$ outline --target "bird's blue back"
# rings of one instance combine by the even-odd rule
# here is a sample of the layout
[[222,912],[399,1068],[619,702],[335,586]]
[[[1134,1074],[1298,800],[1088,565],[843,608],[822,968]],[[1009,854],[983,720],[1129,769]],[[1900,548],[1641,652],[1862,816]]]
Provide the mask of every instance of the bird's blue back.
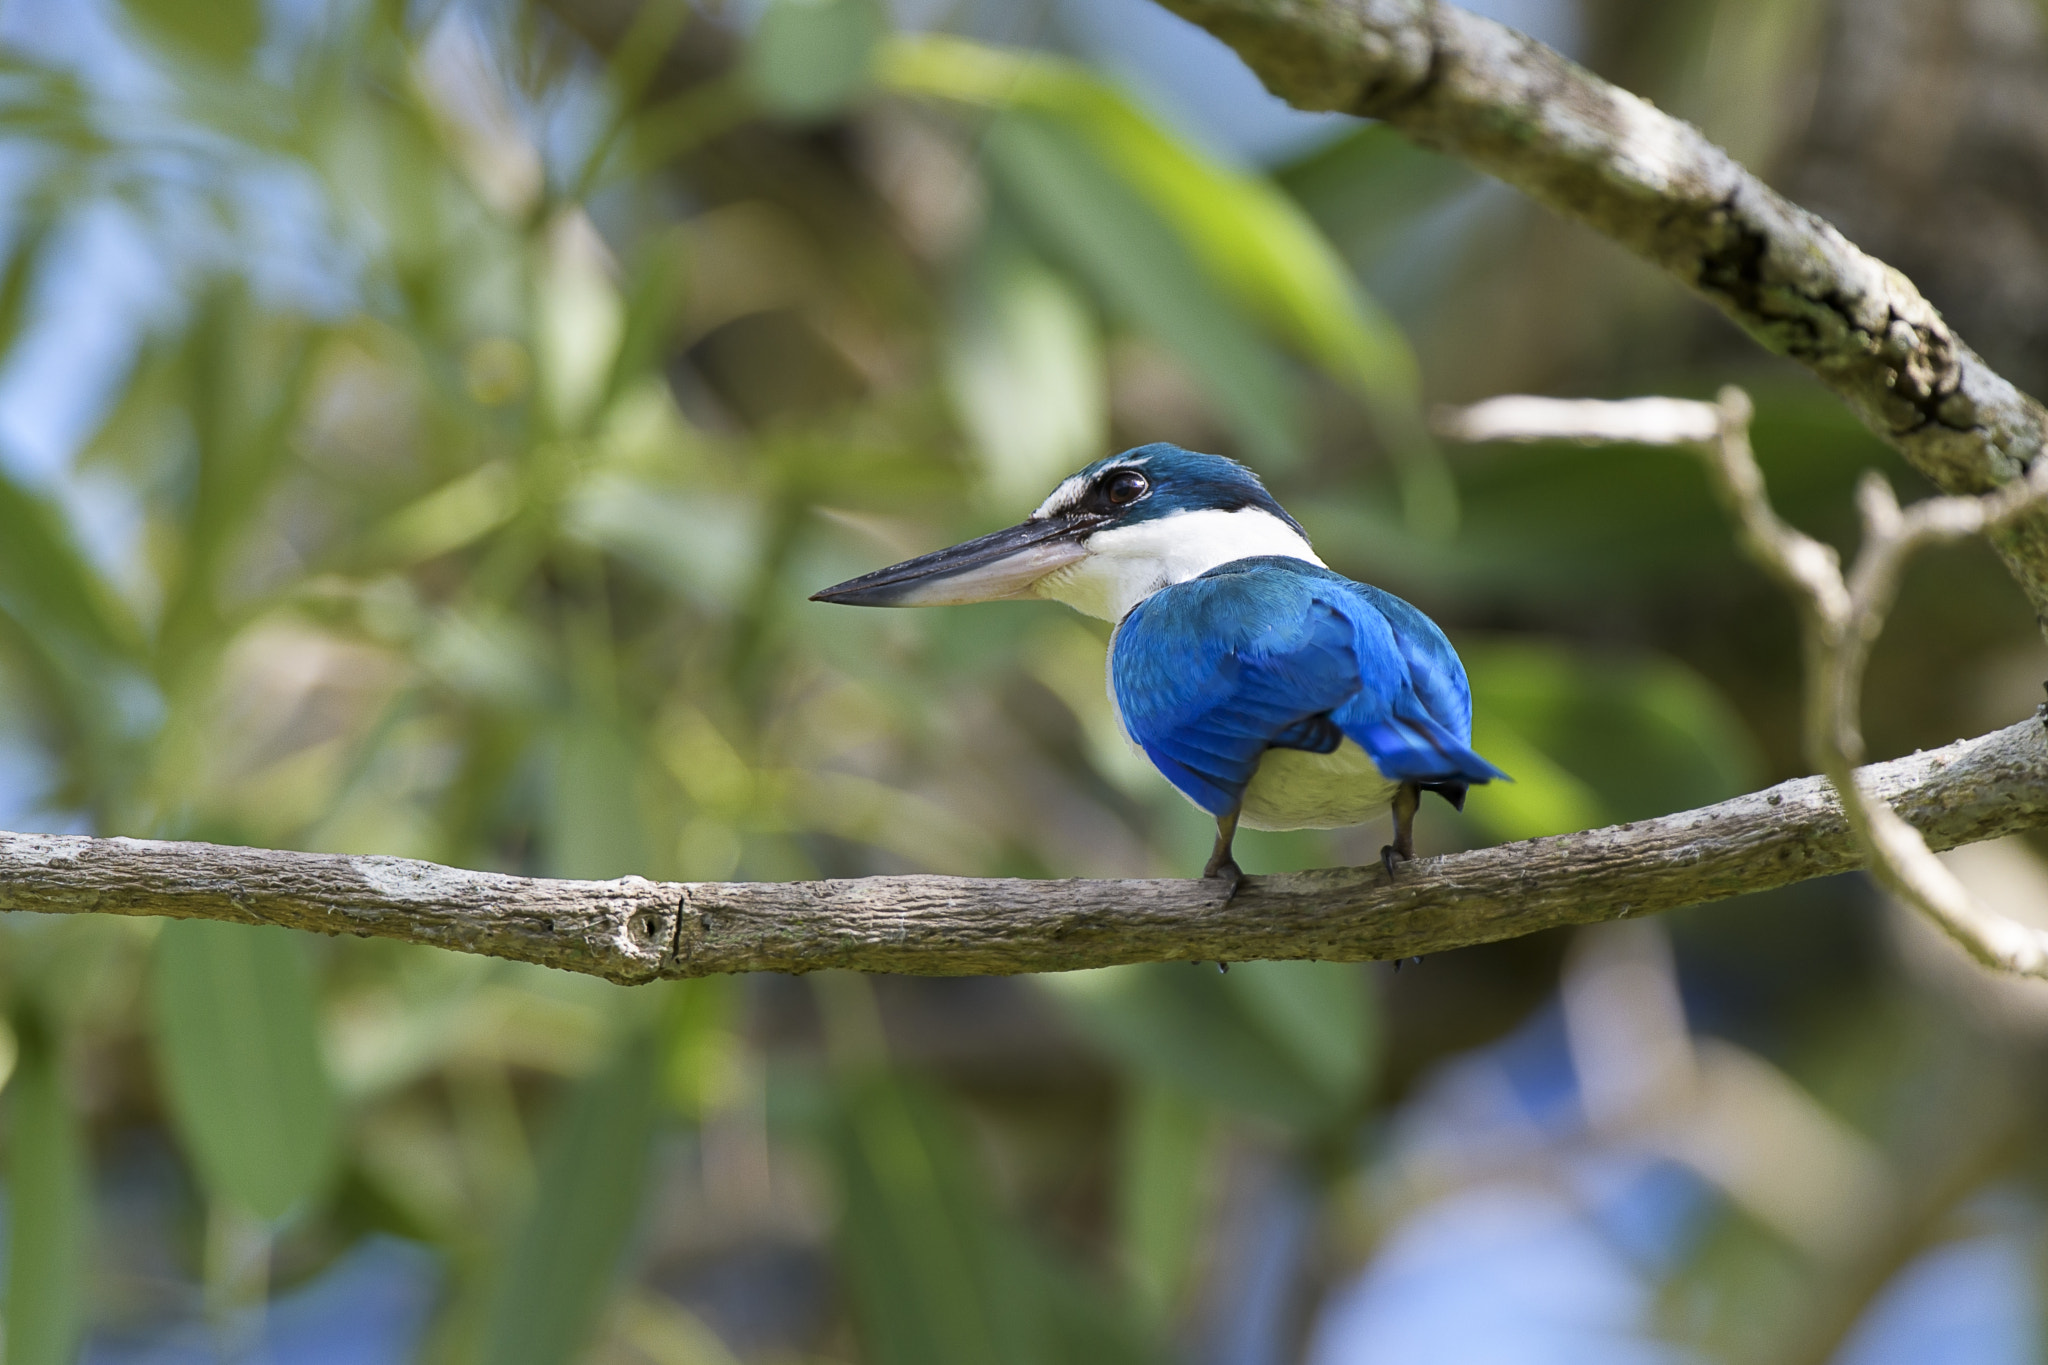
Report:
[[1112,692],[1127,731],[1171,782],[1204,809],[1219,815],[1235,809],[1269,747],[1331,753],[1347,737],[1360,745],[1388,779],[1426,783],[1484,782],[1504,775],[1470,749],[1471,698],[1464,670],[1446,637],[1425,615],[1399,598],[1298,558],[1265,556],[1232,561],[1193,579],[1163,588],[1139,604],[1118,627],[1110,651]]

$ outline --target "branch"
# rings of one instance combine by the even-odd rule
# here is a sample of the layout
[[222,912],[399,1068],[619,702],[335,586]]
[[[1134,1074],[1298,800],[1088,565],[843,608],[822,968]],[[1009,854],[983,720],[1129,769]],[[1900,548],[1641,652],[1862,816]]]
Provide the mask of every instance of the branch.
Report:
[[[1053,881],[906,876],[800,883],[655,883],[632,877],[602,883],[528,879],[393,858],[244,849],[189,843],[0,833],[0,909],[206,918],[389,938],[520,960],[631,983],[725,972],[835,968],[934,975],[1064,970],[1153,960],[1398,959],[1575,924],[1648,914],[1851,870],[1864,858],[1825,779],[1809,776],[1699,810],[1404,864],[1392,884],[1377,866],[1247,878],[1227,902],[1215,883],[1195,880]],[[1861,786],[1940,849],[2048,825],[2048,730],[2037,718],[1985,736],[1862,769]]]
[[[1943,491],[1984,493],[2024,475],[2048,445],[2048,411],[1984,364],[1900,272],[1862,253],[1831,225],[1784,199],[1692,128],[1509,28],[1435,0],[1160,0],[1231,45],[1275,94],[1302,108],[1343,111],[1383,120],[1422,146],[1458,157],[1613,239],[1712,301],[1768,349],[1803,363]],[[1994,542],[2048,630],[2048,516],[2038,510],[1999,527]]]
[[2048,977],[2048,933],[1999,915],[1979,903],[1882,796],[1860,784],[1855,766],[1864,753],[1858,713],[1865,665],[1894,599],[1905,561],[1919,547],[1994,531],[2036,510],[2048,497],[2048,460],[2037,462],[2030,475],[1988,495],[1936,497],[1902,510],[1887,482],[1867,474],[1858,493],[1865,538],[1846,579],[1836,551],[1784,522],[1771,506],[1747,436],[1752,408],[1743,392],[1729,387],[1715,405],[1666,398],[1607,403],[1510,396],[1438,415],[1444,434],[1467,440],[1565,440],[1687,446],[1704,454],[1718,493],[1736,521],[1747,552],[1786,586],[1799,608],[1806,665],[1806,738],[1810,756],[1839,794],[1854,839],[1877,878],[1987,966],[2016,975]]

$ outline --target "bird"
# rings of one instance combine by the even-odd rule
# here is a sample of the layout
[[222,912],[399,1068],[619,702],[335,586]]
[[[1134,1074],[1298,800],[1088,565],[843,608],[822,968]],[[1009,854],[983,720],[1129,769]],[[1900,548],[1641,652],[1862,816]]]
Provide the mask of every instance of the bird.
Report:
[[1387,875],[1414,856],[1413,825],[1423,792],[1434,792],[1461,811],[1469,786],[1511,778],[1471,748],[1471,693],[1463,665],[1445,633],[1423,612],[1390,593],[1331,571],[1253,470],[1230,458],[1154,442],[1096,461],[1061,482],[1023,523],[826,587],[812,601],[874,607],[936,606],[1035,598],[1054,600],[1115,625],[1107,652],[1108,690],[1122,729],[1173,787],[1216,820],[1216,841],[1202,875],[1226,881],[1233,896],[1242,875],[1232,852],[1235,831],[1344,827],[1392,810],[1393,837],[1380,856]]

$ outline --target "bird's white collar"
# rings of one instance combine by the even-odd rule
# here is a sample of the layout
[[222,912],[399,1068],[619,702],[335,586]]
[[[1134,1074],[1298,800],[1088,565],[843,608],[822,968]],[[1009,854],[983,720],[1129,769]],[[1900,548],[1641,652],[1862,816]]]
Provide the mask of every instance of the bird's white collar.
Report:
[[1285,556],[1323,566],[1306,539],[1285,521],[1260,508],[1246,507],[1231,511],[1216,509],[1190,510],[1097,532],[1085,541],[1086,556],[1038,580],[1032,595],[1059,601],[1089,615],[1117,623],[1148,596],[1167,586],[1192,579],[1223,564],[1254,556]]

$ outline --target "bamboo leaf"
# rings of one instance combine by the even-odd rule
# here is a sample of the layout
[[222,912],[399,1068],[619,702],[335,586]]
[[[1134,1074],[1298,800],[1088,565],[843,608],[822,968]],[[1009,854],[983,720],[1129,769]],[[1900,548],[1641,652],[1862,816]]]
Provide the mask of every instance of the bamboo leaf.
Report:
[[1182,1089],[1142,1078],[1128,1088],[1119,1130],[1116,1193],[1117,1230],[1124,1268],[1140,1305],[1153,1321],[1166,1321],[1194,1267],[1200,1227],[1206,1213],[1210,1163],[1215,1154],[1215,1111]]
[[555,741],[554,768],[548,794],[547,857],[553,875],[581,878],[606,878],[645,872],[648,866],[646,820],[636,790],[638,756],[612,721],[581,709],[560,728]]
[[1165,964],[1064,973],[1042,979],[1090,1037],[1140,1079],[1173,1087],[1223,1107],[1260,1115],[1307,1134],[1347,1120],[1362,1102],[1375,1072],[1379,1039],[1365,977],[1355,967],[1304,962],[1241,964],[1226,975],[1207,965]]
[[879,1365],[1137,1365],[1155,1354],[1111,1306],[991,1208],[960,1133],[933,1095],[886,1075],[872,1075],[844,1086],[826,1128],[826,1144],[844,1200],[839,1232],[842,1270],[851,1296],[865,1361]]
[[200,4],[182,0],[124,0],[124,9],[147,35],[177,53],[231,66],[244,66],[262,41],[264,27],[263,7],[258,0],[204,0]]
[[1590,653],[1543,641],[1481,641],[1464,648],[1475,700],[1475,745],[1516,778],[1515,785],[1485,788],[1472,799],[1471,812],[1497,837],[1518,838],[1580,829],[1720,801],[1754,786],[1763,772],[1754,741],[1726,701],[1702,677],[1675,661],[1646,654]]
[[1358,964],[1308,961],[1256,961],[1237,965],[1224,978],[1224,986],[1247,1019],[1286,1053],[1295,1065],[1340,1106],[1359,1100],[1376,1073],[1382,1041],[1370,978]]
[[65,1096],[55,1043],[40,1020],[23,1020],[17,1028],[21,1048],[9,1090],[7,1297],[5,1307],[7,1365],[69,1365],[76,1357],[84,1317],[86,1254],[91,1212],[85,1150],[78,1124]]
[[879,67],[883,81],[895,89],[1001,109],[1027,109],[1055,119],[1078,135],[1170,228],[1204,271],[1289,345],[1364,400],[1388,449],[1405,462],[1410,509],[1444,532],[1455,518],[1455,496],[1421,420],[1419,364],[1398,325],[1355,281],[1343,260],[1299,205],[1267,180],[1219,164],[1157,124],[1114,87],[1079,65],[1039,53],[1011,53],[950,36],[896,38],[884,50]]
[[165,925],[157,941],[152,984],[158,1070],[184,1146],[209,1193],[272,1220],[322,1194],[334,1171],[338,1139],[336,1101],[318,1044],[314,982],[301,941],[283,929],[185,919]]
[[534,1203],[510,1243],[490,1300],[482,1359],[493,1365],[564,1365],[583,1356],[608,1300],[640,1208],[659,1095],[659,1055],[654,1038],[643,1032],[632,1035],[608,1066],[585,1079],[567,1098],[543,1147]]
[[762,16],[745,60],[746,85],[767,109],[792,119],[823,119],[847,104],[867,83],[874,50],[885,32],[886,20],[875,0],[775,0]]
[[1258,460],[1289,464],[1300,457],[1299,399],[1282,363],[1234,301],[1216,289],[1160,215],[1069,125],[1025,109],[1001,117],[984,140],[984,153],[997,179],[1053,254],[1091,283],[1114,308],[1178,356]]
[[1002,507],[1025,505],[1102,449],[1108,436],[1108,405],[1101,348],[1092,312],[1064,278],[1003,234],[991,234],[956,300],[948,344],[946,373],[954,401],[982,459],[992,496]]

